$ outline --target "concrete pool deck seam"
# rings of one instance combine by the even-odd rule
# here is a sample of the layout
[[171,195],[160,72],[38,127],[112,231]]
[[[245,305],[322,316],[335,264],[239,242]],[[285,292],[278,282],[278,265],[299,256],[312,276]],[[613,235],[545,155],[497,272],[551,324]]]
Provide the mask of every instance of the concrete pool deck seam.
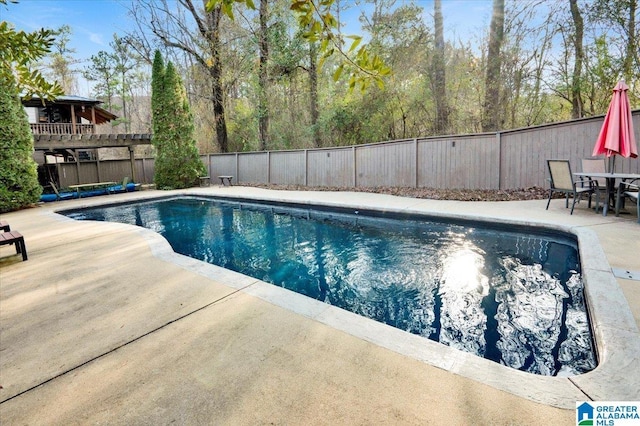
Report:
[[[568,233],[576,237],[579,246],[589,310],[596,318],[591,321],[599,359],[598,367],[590,372],[575,377],[588,377],[582,380],[571,380],[566,377],[537,376],[521,372],[474,355],[466,353],[352,313],[232,271],[175,253],[168,242],[156,232],[134,226],[149,242],[154,255],[168,261],[278,306],[292,311],[362,339],[437,367],[487,384],[487,376],[482,370],[494,370],[496,365],[505,371],[492,373],[501,377],[500,381],[490,380],[492,386],[535,401],[563,408],[570,408],[580,397],[591,394],[585,387],[598,386],[603,379],[599,377],[611,374],[606,349],[619,340],[614,337],[616,330],[636,335],[638,330],[628,308],[624,309],[626,301],[615,282],[612,271],[597,240],[596,234],[586,226],[576,225],[568,226],[551,222],[547,223],[530,220],[510,220],[489,215],[450,214],[436,211],[424,211],[426,200],[402,206],[385,207],[383,211],[426,215],[431,218],[459,219],[469,221],[497,221],[502,224],[524,226],[542,226],[548,229]],[[272,201],[299,204],[305,206],[320,204],[325,206],[362,210],[375,208],[370,205],[362,206],[342,201],[320,203],[316,200],[303,202],[294,197],[279,193],[276,197],[252,198],[258,201]],[[603,290],[588,280],[591,274],[600,275],[599,282],[609,281]],[[178,191],[174,196],[208,195],[199,191]],[[535,377],[536,387],[524,382],[519,374]],[[613,304],[621,308],[613,311],[602,305],[603,294],[609,304]],[[600,320],[604,315],[603,311],[607,311],[605,316],[614,315],[603,324]],[[550,392],[549,387],[564,387],[564,391]],[[225,199],[244,198],[231,194],[224,194]],[[562,381],[580,393],[572,391],[561,385]],[[589,258],[591,263],[585,264],[584,258]]]
[[121,344],[79,364],[71,367],[31,387],[0,401],[0,405],[21,396],[26,393],[36,389],[59,378],[79,369],[91,363],[109,355],[123,348],[170,326],[175,323],[213,306],[243,291],[245,288],[236,289],[225,295],[204,305],[178,317]]

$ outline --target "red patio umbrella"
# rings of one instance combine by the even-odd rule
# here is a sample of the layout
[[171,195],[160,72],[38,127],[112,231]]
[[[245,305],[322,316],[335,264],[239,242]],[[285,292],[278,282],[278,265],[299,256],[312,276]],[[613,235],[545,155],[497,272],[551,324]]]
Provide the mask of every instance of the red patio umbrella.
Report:
[[[613,90],[613,95],[598,138],[593,151],[593,156],[604,155],[611,157],[616,155],[620,155],[627,158],[629,157],[636,158],[638,153],[633,127],[630,105],[627,93],[628,87],[624,81],[620,81]],[[613,157],[609,172],[613,172],[615,157]]]

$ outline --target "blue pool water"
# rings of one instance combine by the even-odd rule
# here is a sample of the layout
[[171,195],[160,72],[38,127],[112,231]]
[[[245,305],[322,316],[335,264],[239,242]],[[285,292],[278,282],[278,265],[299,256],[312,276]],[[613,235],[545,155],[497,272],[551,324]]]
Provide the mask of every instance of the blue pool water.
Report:
[[122,222],[150,228],[164,236],[176,252],[239,272],[396,327],[520,370],[543,375],[574,375],[592,370],[596,363],[583,293],[577,244],[572,238],[559,234],[534,233],[530,230],[500,230],[475,223],[467,224],[442,223],[407,217],[373,217],[370,212],[341,212],[193,197],[184,197],[72,211],[64,214],[76,219]]

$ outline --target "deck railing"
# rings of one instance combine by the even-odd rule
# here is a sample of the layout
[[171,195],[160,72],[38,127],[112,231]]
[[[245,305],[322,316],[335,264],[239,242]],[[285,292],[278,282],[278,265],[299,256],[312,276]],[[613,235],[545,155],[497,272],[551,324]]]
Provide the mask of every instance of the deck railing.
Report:
[[58,135],[69,134],[91,134],[95,133],[95,126],[92,124],[82,124],[62,123],[30,123],[32,134],[54,134]]

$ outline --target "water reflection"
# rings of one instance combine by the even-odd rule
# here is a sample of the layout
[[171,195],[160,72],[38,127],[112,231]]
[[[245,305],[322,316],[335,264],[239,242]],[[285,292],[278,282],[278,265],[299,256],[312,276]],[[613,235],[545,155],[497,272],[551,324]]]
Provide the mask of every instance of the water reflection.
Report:
[[480,356],[484,356],[486,348],[485,332],[487,323],[486,315],[481,305],[482,301],[489,292],[489,280],[482,272],[484,265],[484,257],[480,252],[472,250],[469,246],[455,251],[449,252],[443,262],[442,275],[439,288],[441,303],[441,328],[439,341],[448,345]]
[[524,265],[517,259],[509,257],[500,260],[507,274],[495,280],[496,300],[499,304],[496,317],[501,338],[497,344],[502,354],[502,360],[507,366],[526,371],[537,372],[544,375],[552,375],[556,372],[553,351],[558,344],[562,326],[564,299],[569,298],[559,281],[543,271],[541,265]]
[[530,235],[432,222],[391,220],[303,210],[288,210],[267,206],[217,203],[202,199],[186,198],[83,211],[71,216],[78,218],[117,221],[144,226],[162,234],[177,252],[237,271],[462,350],[526,371],[548,375],[575,375],[595,368],[591,337],[583,299],[577,252],[571,243]]

